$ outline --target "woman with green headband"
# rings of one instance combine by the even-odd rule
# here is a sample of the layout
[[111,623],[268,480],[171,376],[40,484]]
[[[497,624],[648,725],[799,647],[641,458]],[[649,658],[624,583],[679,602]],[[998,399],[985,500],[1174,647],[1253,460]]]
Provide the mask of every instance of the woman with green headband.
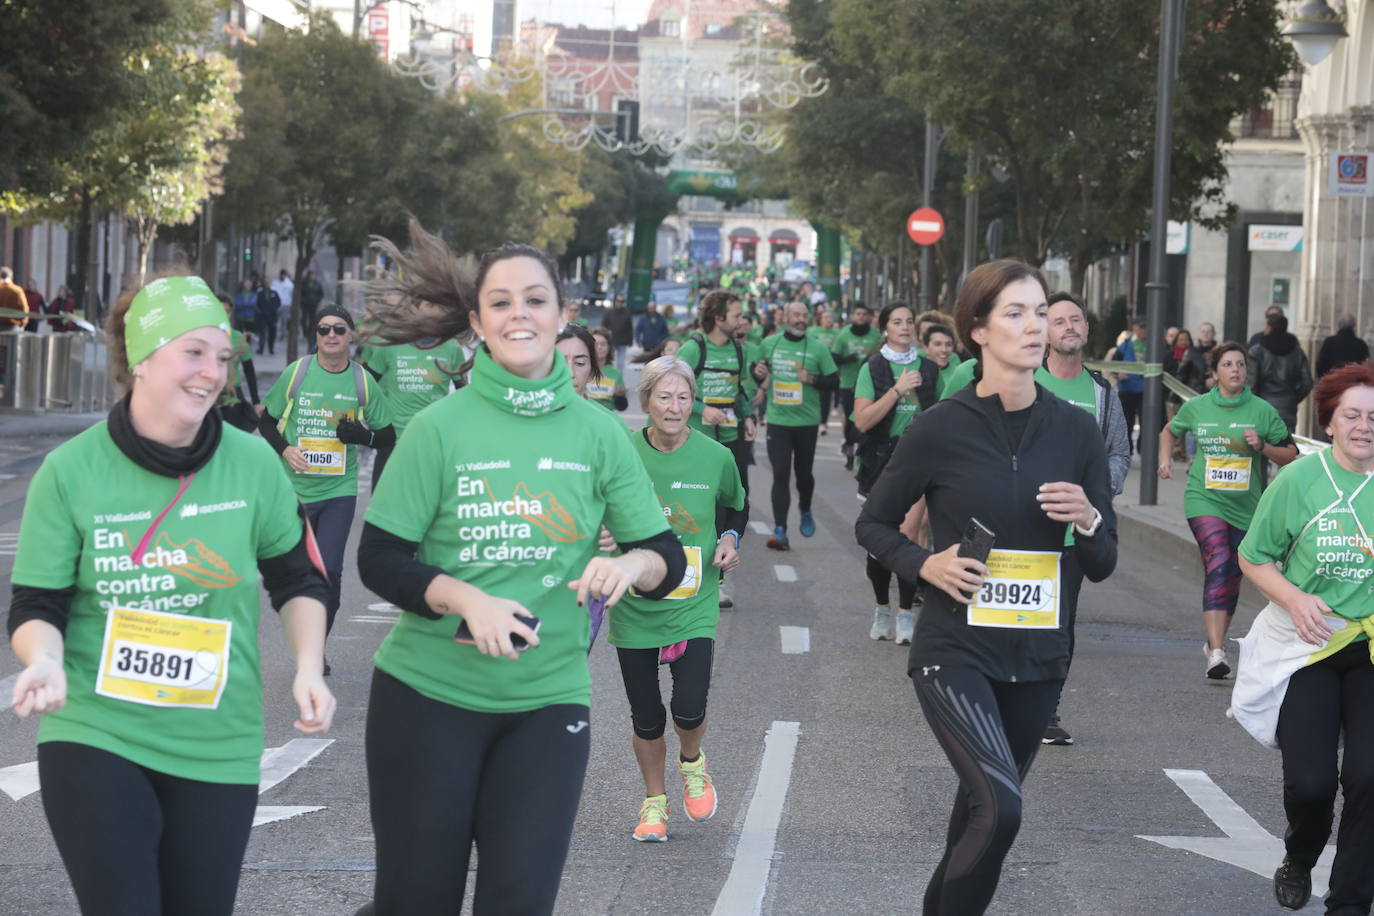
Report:
[[83,913],[230,914],[256,805],[264,725],[258,642],[260,572],[297,661],[292,693],[299,710],[298,731],[319,735],[331,724],[336,702],[322,680],[326,588],[288,480],[267,444],[222,422],[215,406],[232,353],[226,311],[204,282],[194,277],[164,277],[120,297],[107,326],[115,378],[130,390],[107,418],[49,453],[29,487],[15,563],[8,627],[14,652],[25,667],[15,680],[12,699],[17,715],[44,714],[38,735],[38,766],[45,812]]

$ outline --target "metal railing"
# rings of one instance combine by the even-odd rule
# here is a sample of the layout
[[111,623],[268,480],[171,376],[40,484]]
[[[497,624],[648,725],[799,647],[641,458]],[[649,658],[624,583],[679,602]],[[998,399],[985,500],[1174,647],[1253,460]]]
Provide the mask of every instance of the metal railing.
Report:
[[15,331],[0,332],[0,408],[12,411],[38,413],[53,411],[77,413],[107,411],[118,396],[110,374],[109,356],[103,335],[82,331],[38,334]]

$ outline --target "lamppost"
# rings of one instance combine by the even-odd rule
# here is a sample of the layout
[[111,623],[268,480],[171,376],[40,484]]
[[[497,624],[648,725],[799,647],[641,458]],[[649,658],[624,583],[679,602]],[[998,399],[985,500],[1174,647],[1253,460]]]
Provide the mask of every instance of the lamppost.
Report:
[[1298,55],[1306,66],[1313,67],[1325,60],[1332,52],[1339,41],[1348,35],[1338,14],[1330,8],[1324,0],[1307,0],[1284,25],[1280,33],[1291,40]]

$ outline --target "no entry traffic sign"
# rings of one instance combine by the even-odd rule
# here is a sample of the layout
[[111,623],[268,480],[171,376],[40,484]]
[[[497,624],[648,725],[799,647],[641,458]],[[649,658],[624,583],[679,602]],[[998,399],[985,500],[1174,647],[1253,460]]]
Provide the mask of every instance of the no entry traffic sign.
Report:
[[938,241],[944,234],[945,225],[942,217],[935,209],[923,207],[916,210],[908,217],[906,227],[909,237],[918,245],[931,245]]

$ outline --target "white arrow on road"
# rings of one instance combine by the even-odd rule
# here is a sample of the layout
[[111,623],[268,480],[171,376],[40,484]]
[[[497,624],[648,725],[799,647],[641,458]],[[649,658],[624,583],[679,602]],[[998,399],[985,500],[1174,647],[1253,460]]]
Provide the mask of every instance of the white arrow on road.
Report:
[[[1165,769],[1165,774],[1225,833],[1227,837],[1137,836],[1143,839],[1171,848],[1184,850],[1241,868],[1270,880],[1285,855],[1284,842],[1271,834],[1215,784],[1204,771]],[[1319,900],[1326,895],[1335,847],[1328,845],[1311,873],[1313,898]]]
[[[262,757],[259,795],[263,794],[282,782],[311,761],[333,743],[333,739],[294,739],[279,747],[266,749]],[[30,762],[0,769],[0,789],[14,801],[18,801],[39,790],[38,763]],[[253,827],[324,809],[324,806],[260,806],[256,810]]]

